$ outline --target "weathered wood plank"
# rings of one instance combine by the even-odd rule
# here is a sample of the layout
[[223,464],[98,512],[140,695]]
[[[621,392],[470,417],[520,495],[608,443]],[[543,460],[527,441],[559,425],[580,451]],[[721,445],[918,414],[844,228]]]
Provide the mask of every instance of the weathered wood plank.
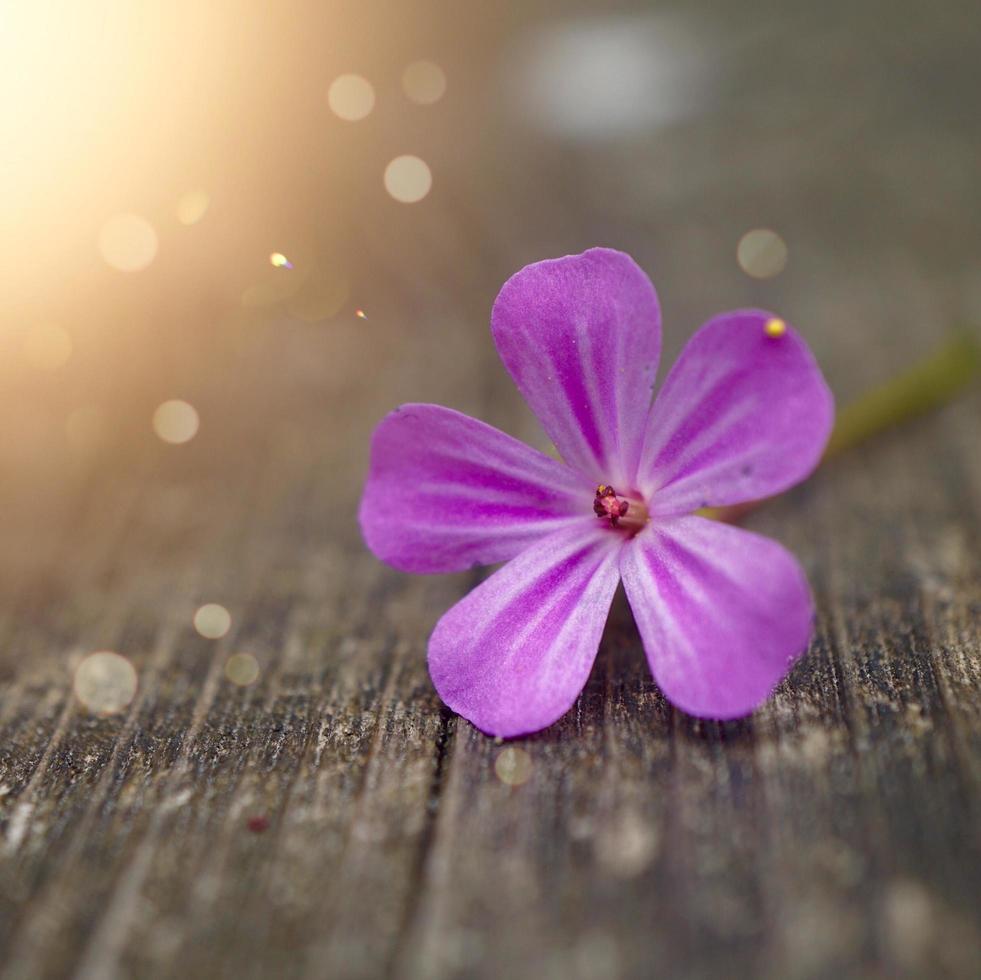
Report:
[[[967,402],[832,467],[807,489],[755,516],[756,527],[784,538],[803,557],[818,596],[821,622],[816,648],[772,703],[751,722],[723,725],[696,723],[671,711],[649,681],[628,616],[622,609],[605,641],[597,670],[577,710],[552,730],[520,744],[532,764],[529,782],[511,789],[493,771],[502,748],[442,713],[426,679],[422,655],[428,626],[465,582],[412,580],[381,569],[358,551],[296,547],[276,495],[250,494],[226,515],[209,561],[175,594],[167,575],[116,579],[123,593],[104,610],[105,623],[67,620],[56,632],[130,651],[143,663],[141,695],[124,719],[92,720],[66,698],[67,675],[41,657],[9,691],[5,719],[5,888],[11,976],[56,975],[73,962],[82,975],[185,973],[376,974],[390,968],[416,975],[555,971],[635,976],[655,961],[665,972],[733,970],[777,976],[889,969],[966,975],[975,963],[977,935],[970,913],[977,885],[977,596],[973,520],[978,465],[959,442],[978,406]],[[188,618],[203,579],[243,613],[238,633],[215,647],[189,633]],[[266,667],[259,687],[238,692],[220,678],[226,652],[255,649]],[[240,530],[257,522],[280,523],[293,571],[270,575],[268,535],[251,542]],[[150,561],[161,540],[147,526],[127,540],[131,563]],[[960,466],[969,491],[944,468],[913,466],[938,446]],[[329,498],[333,477],[324,469],[310,496]],[[271,827],[256,835],[246,822],[268,814]]]

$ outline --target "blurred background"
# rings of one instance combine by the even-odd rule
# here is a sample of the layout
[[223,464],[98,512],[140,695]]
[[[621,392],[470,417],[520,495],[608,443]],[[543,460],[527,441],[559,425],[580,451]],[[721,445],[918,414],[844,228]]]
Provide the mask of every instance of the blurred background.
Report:
[[478,370],[495,377],[486,321],[498,285],[524,263],[601,244],[630,250],[655,281],[664,304],[667,361],[701,320],[721,309],[756,303],[777,309],[805,331],[840,398],[847,399],[922,355],[956,322],[980,316],[977,98],[981,66],[975,4],[766,2],[592,3],[169,2],[7,0],[0,9],[0,473],[0,533],[5,591],[41,556],[37,538],[79,520],[79,506],[118,511],[127,473],[155,467],[143,515],[162,522],[180,512],[174,546],[189,533],[183,490],[212,495],[239,490],[265,466],[283,466],[285,488],[291,457],[316,458],[346,485],[330,506],[351,515],[373,422],[402,399],[443,400],[518,428],[525,424],[477,383]]

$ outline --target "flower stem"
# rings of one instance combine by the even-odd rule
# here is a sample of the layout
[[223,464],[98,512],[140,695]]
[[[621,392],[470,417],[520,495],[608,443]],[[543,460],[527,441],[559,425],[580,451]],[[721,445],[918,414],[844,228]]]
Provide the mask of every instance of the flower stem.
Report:
[[[981,347],[973,336],[965,332],[955,336],[924,360],[907,371],[865,394],[840,412],[821,462],[860,445],[879,433],[948,403],[981,375]],[[698,515],[727,522],[734,522],[770,498],[743,504],[699,510]]]
[[922,362],[883,385],[874,389],[844,409],[839,415],[824,455],[824,460],[856,446],[882,431],[925,413],[948,402],[977,377],[981,366],[981,348],[972,336],[963,333],[949,341]]

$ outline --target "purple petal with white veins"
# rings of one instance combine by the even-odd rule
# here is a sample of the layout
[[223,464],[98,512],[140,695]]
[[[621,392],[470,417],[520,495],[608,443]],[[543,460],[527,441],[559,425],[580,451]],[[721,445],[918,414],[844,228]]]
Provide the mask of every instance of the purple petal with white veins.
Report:
[[370,469],[358,515],[366,542],[377,556],[400,570],[427,573],[448,572],[508,560],[550,532],[590,513],[594,488],[570,468],[490,426],[461,413],[438,405],[406,404],[380,422],[372,440]]
[[812,630],[813,606],[805,574],[793,556],[775,541],[738,528],[691,515],[653,523],[625,545],[620,562],[621,577],[656,681],[669,701],[693,715],[724,720],[748,714],[762,703],[806,648]]
[[595,518],[552,534],[505,565],[447,612],[438,623],[429,642],[429,668],[435,687],[448,706],[488,734],[507,737],[538,731],[554,722],[570,708],[585,685],[594,660],[619,577],[617,557],[626,538]]
[[499,354],[520,390],[566,462],[595,482],[629,489],[633,483],[659,359],[661,337],[659,304],[651,281],[627,254],[599,247],[581,254],[528,265],[507,281],[497,298],[492,312],[492,330]]
[[[701,507],[735,504],[771,496],[803,480],[818,464],[833,425],[833,398],[807,345],[790,326],[766,312],[750,310],[725,314],[711,320],[692,337],[669,374],[651,410],[638,479],[639,489],[649,496],[652,515],[688,514]],[[767,333],[768,322],[783,331],[776,337]]]

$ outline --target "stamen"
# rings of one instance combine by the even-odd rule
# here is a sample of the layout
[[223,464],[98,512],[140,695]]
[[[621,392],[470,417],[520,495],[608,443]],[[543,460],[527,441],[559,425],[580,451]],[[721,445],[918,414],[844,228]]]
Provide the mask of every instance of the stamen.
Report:
[[772,338],[777,338],[781,337],[785,334],[787,329],[785,321],[778,318],[771,318],[766,323],[764,327],[764,331],[766,335]]
[[622,527],[636,530],[646,524],[648,519],[646,509],[640,501],[635,501],[632,508],[630,501],[620,498],[614,488],[609,485],[602,484],[597,487],[593,505],[594,512],[599,519],[609,519],[612,528]]

